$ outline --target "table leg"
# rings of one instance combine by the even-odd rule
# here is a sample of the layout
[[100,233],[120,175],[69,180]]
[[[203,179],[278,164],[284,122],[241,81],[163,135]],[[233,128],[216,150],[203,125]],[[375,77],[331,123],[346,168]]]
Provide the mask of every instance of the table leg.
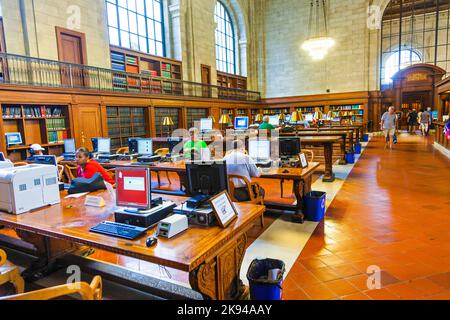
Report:
[[21,274],[25,280],[33,282],[42,278],[52,273],[58,269],[56,262],[57,259],[69,253],[79,250],[79,246],[70,242],[50,238],[30,232],[17,229],[16,232],[19,237],[24,241],[33,245],[36,249],[38,260],[32,263],[32,265]]
[[303,204],[303,198],[307,191],[305,185],[308,185],[302,180],[295,180],[293,181],[294,187],[294,194],[296,198],[296,211],[292,218],[293,223],[298,223],[302,224],[304,223]]
[[346,157],[346,134],[342,136],[341,147],[342,158],[339,160],[339,164],[341,165],[345,165],[347,164]]
[[324,144],[325,167],[325,174],[323,180],[323,182],[333,182],[335,179],[335,175],[334,175],[332,166],[333,164],[333,144],[331,143],[328,143]]
[[243,283],[240,278],[240,272],[247,245],[247,237],[245,233],[237,239],[228,243],[224,241],[225,249],[219,251],[217,255],[207,261],[189,274],[191,288],[201,293],[206,300],[243,300],[248,299],[249,294],[249,290]]

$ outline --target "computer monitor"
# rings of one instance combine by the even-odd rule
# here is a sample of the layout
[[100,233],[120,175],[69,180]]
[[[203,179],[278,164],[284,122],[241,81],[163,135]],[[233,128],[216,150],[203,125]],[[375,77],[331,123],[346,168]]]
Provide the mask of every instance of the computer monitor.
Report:
[[138,154],[144,156],[152,156],[153,154],[153,148],[152,139],[139,139],[138,142]]
[[249,117],[245,116],[243,117],[236,117],[234,121],[234,126],[235,130],[247,130],[249,126]]
[[213,122],[212,118],[202,118],[204,119],[200,119],[200,131],[205,132],[205,131],[209,131],[213,130]]
[[95,152],[107,154],[110,154],[111,150],[111,139],[109,138],[92,138],[92,143],[94,151]]
[[270,116],[269,119],[269,123],[274,126],[279,126],[280,122],[280,117],[278,116]]
[[305,118],[305,121],[312,122],[314,119],[314,114],[309,113],[311,114],[306,114],[304,118]]
[[249,140],[249,157],[253,159],[262,159],[266,160],[270,159],[271,148],[271,144],[270,140]]
[[33,156],[27,159],[27,162],[35,164],[48,165],[58,166],[57,165],[57,159],[55,155],[44,155],[40,156]]
[[3,152],[0,152],[0,161],[2,162],[6,161],[6,159]]
[[129,138],[128,141],[129,154],[132,155],[138,154],[138,141],[142,138]]
[[279,141],[279,153],[281,157],[291,157],[298,156],[301,152],[301,145],[300,138],[298,137],[291,137],[289,138],[280,138]]
[[22,142],[22,137],[20,132],[14,132],[12,133],[7,133],[5,134],[6,138],[6,142],[7,146],[20,145],[24,142]]
[[292,116],[290,115],[286,115],[285,123],[291,123],[291,120]]
[[179,137],[172,137],[167,139],[170,153],[173,154],[176,147],[179,146],[178,150],[176,150],[180,153],[183,153],[183,138]]
[[75,153],[76,151],[75,140],[73,139],[68,139],[64,140],[64,152],[67,153]]
[[151,209],[151,177],[150,168],[134,167],[116,168],[116,206],[136,209],[136,211],[143,210],[147,210]]
[[218,162],[190,162],[186,163],[187,182],[189,195],[194,196],[203,195],[212,197],[224,191],[228,190],[228,180],[226,163],[223,160]]

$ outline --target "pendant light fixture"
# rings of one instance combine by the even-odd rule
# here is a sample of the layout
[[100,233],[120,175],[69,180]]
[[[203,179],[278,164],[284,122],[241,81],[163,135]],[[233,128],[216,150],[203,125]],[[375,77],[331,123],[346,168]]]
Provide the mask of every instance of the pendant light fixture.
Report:
[[[328,27],[326,9],[326,0],[311,0],[310,7],[309,25],[308,38],[302,45],[302,49],[308,52],[313,60],[322,60],[327,54],[329,49],[335,45],[335,40],[328,36]],[[324,27],[321,29],[321,16],[323,13],[323,23]],[[313,20],[315,20],[315,29],[313,32]]]

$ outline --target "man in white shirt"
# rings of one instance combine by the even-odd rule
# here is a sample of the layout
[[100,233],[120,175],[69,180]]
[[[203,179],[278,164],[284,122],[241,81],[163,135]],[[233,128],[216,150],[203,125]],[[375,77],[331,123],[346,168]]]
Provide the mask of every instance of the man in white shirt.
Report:
[[[253,177],[258,177],[261,175],[261,171],[257,168],[253,160],[246,154],[245,150],[245,146],[244,141],[236,140],[232,142],[233,150],[227,153],[224,159],[227,165],[227,173],[231,175],[237,175],[242,176],[246,178],[251,182]],[[235,197],[238,201],[242,202],[250,200],[250,196],[245,182],[240,179],[234,179],[233,183],[235,187]],[[265,193],[264,189],[260,188],[260,194],[263,198]],[[255,190],[251,190],[251,192],[255,192]]]

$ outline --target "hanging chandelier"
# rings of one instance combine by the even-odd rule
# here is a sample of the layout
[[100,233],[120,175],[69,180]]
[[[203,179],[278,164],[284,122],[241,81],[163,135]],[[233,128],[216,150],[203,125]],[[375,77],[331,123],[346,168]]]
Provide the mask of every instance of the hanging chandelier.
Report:
[[[322,60],[327,54],[329,49],[335,45],[335,40],[328,36],[328,29],[326,9],[326,5],[325,0],[320,1],[316,0],[316,3],[314,5],[314,0],[311,0],[309,21],[309,25],[308,38],[302,45],[302,49],[308,52],[313,60]],[[323,15],[323,20],[324,28],[322,29],[320,28],[321,16],[321,11]],[[313,20],[315,20],[315,30],[313,35]]]

